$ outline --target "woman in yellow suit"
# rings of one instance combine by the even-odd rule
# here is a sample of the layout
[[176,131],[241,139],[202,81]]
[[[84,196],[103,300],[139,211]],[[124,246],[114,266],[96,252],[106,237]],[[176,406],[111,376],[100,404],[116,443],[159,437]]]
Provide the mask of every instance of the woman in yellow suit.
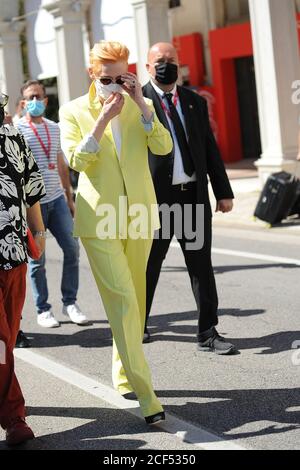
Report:
[[146,268],[154,231],[160,226],[155,194],[148,163],[148,146],[154,155],[168,155],[172,150],[172,141],[170,135],[157,118],[151,101],[143,98],[141,86],[134,74],[128,73],[128,49],[120,43],[102,41],[94,46],[90,54],[90,76],[93,81],[87,94],[63,106],[60,111],[62,147],[72,168],[80,172],[76,204],[74,235],[81,238],[107,314],[113,335],[113,383],[122,395],[135,392],[147,423],[153,424],[165,419],[163,409],[153,390],[149,368],[144,355],[142,343],[145,319],[146,289]]

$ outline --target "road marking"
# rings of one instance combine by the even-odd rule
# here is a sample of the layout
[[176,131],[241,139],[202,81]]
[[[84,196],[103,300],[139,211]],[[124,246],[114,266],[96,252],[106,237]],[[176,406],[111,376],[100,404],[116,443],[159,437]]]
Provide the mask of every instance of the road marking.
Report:
[[[291,258],[277,257],[269,255],[264,255],[256,253],[247,252],[234,250],[221,249],[213,248],[211,253],[244,258],[253,259],[263,261],[267,261],[277,263],[292,265],[300,266],[300,260],[298,259]],[[171,247],[176,248],[181,248],[178,242],[175,241],[171,243]]]
[[[19,359],[50,374],[55,377],[80,389],[89,394],[98,398],[143,420],[138,403],[123,399],[119,393],[111,388],[72,369],[58,363],[37,353],[23,349],[13,351],[14,355]],[[166,421],[156,426],[158,428],[178,438],[183,442],[192,444],[200,450],[246,450],[246,449],[228,440],[228,441],[201,428],[180,419],[166,412]]]

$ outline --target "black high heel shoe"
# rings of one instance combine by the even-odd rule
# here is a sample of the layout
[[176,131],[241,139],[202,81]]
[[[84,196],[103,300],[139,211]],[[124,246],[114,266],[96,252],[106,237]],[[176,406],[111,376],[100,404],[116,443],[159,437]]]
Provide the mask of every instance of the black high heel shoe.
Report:
[[161,412],[145,417],[145,420],[148,425],[154,425],[159,423],[165,420],[165,412]]
[[124,399],[129,400],[136,401],[138,400],[136,395],[135,392],[128,392],[122,395]]

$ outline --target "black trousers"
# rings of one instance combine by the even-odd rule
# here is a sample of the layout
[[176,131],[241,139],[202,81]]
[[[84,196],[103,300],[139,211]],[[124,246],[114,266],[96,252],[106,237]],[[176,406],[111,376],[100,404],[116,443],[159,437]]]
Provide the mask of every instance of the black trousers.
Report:
[[199,213],[197,214],[196,207],[197,196],[196,183],[188,185],[190,188],[184,191],[176,188],[171,189],[168,200],[165,204],[172,206],[175,204],[181,208],[182,213],[181,228],[179,223],[175,221],[175,216],[170,218],[169,234],[167,233],[165,223],[164,212],[160,204],[160,216],[162,226],[154,239],[147,267],[147,291],[146,314],[146,326],[149,317],[155,291],[160,275],[162,264],[167,254],[173,235],[175,235],[179,243],[185,259],[185,263],[189,274],[192,289],[197,306],[198,316],[198,340],[202,340],[201,334],[218,324],[217,312],[218,306],[218,299],[214,274],[211,259],[212,229],[212,220],[211,213],[208,207],[204,208],[204,216],[201,222],[201,230],[203,230],[203,248],[190,249],[187,244],[195,241],[195,239],[188,239],[186,235],[187,230],[184,229],[184,220],[187,220],[189,226],[196,230],[196,218],[198,215],[198,226],[199,224]]

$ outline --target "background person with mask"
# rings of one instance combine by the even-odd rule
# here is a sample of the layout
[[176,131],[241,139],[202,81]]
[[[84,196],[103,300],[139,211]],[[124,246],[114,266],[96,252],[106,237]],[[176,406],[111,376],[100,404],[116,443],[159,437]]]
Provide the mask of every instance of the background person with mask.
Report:
[[[62,137],[62,146],[72,168],[80,172],[76,202],[75,235],[80,237],[86,251],[104,306],[113,334],[113,385],[123,396],[135,392],[147,423],[154,424],[164,419],[163,409],[153,390],[150,371],[143,352],[142,341],[145,320],[146,288],[146,266],[152,242],[153,230],[158,227],[159,221],[154,189],[148,164],[148,145],[156,155],[166,155],[171,151],[172,145],[170,134],[158,121],[151,102],[143,97],[141,86],[134,74],[128,73],[128,63],[129,51],[127,47],[117,42],[102,41],[94,46],[90,54],[90,76],[93,81],[87,94],[63,106],[60,110],[60,122]],[[132,210],[137,204],[146,211],[145,231],[130,233]],[[113,214],[111,231],[100,230],[102,220],[107,210]],[[121,204],[125,199],[126,205]]]
[[[61,286],[63,307],[62,313],[69,316],[72,322],[81,325],[88,323],[87,317],[80,309],[76,302],[79,283],[79,247],[78,240],[74,239],[72,234],[73,224],[74,205],[68,170],[60,145],[60,132],[58,124],[43,117],[47,104],[46,92],[43,84],[37,81],[28,81],[23,85],[21,92],[23,99],[23,105],[26,110],[26,115],[18,121],[18,128],[25,138],[32,151],[43,176],[46,189],[46,196],[40,201],[45,228],[48,228],[63,251],[63,269]],[[31,260],[29,264],[32,289],[37,311],[37,319],[39,326],[47,328],[59,327],[59,323],[53,314],[51,305],[48,301],[48,289],[45,266],[46,259],[45,254],[38,260]]]
[[[210,127],[206,101],[196,93],[177,85],[179,62],[177,52],[172,44],[158,42],[149,51],[147,68],[151,81],[143,88],[144,96],[152,99],[158,117],[164,126],[171,132],[175,149],[164,159],[157,159],[153,153],[149,152],[149,164],[153,179],[158,203],[170,206],[177,204],[181,206],[184,222],[188,204],[192,209],[192,227],[198,226],[195,221],[197,204],[204,204],[204,244],[202,249],[188,249],[187,244],[193,242],[185,237],[187,227],[182,223],[181,229],[183,235],[177,232],[177,228],[172,219],[169,236],[162,237],[162,229],[153,243],[147,269],[147,320],[148,320],[163,261],[166,257],[174,232],[181,247],[189,274],[199,316],[198,327],[198,350],[203,351],[211,351],[220,354],[231,354],[236,351],[234,346],[219,335],[215,327],[218,322],[217,312],[218,300],[211,258],[211,222],[212,214],[209,200],[207,175],[209,176],[217,202],[215,211],[230,212],[233,206],[233,193],[216,143]],[[151,339],[146,323],[144,339],[145,343]]]
[[18,126],[17,125],[20,119],[26,115],[26,110],[23,105],[23,97],[21,96],[19,96],[16,102],[16,107],[14,116],[12,117],[12,121],[14,126]]

